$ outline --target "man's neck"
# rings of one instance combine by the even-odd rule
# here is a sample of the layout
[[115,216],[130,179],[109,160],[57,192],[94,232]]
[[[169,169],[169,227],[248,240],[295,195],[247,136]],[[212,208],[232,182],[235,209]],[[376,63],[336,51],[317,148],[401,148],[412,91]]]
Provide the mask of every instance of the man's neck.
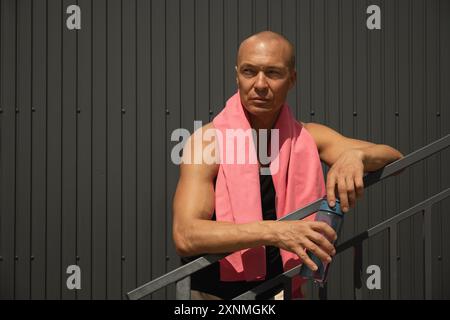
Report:
[[253,115],[248,113],[249,120],[250,124],[251,127],[257,131],[261,129],[271,129],[273,128],[275,124],[281,110],[282,109],[278,110],[276,114],[263,117],[257,117]]

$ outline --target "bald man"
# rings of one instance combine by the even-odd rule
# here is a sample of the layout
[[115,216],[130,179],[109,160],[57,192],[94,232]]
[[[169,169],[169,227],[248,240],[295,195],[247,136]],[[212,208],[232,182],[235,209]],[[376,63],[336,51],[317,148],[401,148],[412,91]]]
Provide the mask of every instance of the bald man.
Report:
[[[192,158],[196,155],[204,156],[203,150],[211,143],[202,134],[215,127],[212,121],[193,134],[186,143],[183,154],[183,162],[180,166],[180,175],[173,203],[173,238],[178,254],[183,257],[194,257],[199,255],[231,252],[261,246],[266,247],[267,279],[283,272],[279,249],[283,249],[298,255],[303,262],[314,271],[317,267],[304,251],[311,251],[324,262],[330,262],[335,254],[335,249],[332,243],[337,238],[334,230],[324,223],[312,221],[277,221],[274,213],[276,196],[271,178],[261,178],[261,200],[264,220],[238,224],[225,221],[216,221],[215,213],[215,183],[221,165],[220,161],[205,161],[200,164],[193,164]],[[251,36],[241,43],[237,56],[236,67],[236,78],[241,104],[251,127],[257,131],[273,128],[281,109],[285,103],[288,91],[294,87],[296,78],[294,47],[286,38],[274,32],[266,31]],[[374,171],[402,157],[401,153],[390,146],[376,144],[343,136],[329,127],[320,124],[298,122],[314,139],[316,151],[320,157],[330,168],[326,181],[326,195],[330,206],[334,207],[336,198],[339,198],[343,212],[347,212],[363,194],[363,176],[365,172]],[[258,285],[259,281],[221,281],[220,276],[219,264],[215,263],[193,275],[191,279],[192,297],[203,299],[230,299]],[[280,290],[269,292],[269,297],[277,294]],[[217,159],[218,151],[212,155]],[[203,146],[195,149],[194,144]]]

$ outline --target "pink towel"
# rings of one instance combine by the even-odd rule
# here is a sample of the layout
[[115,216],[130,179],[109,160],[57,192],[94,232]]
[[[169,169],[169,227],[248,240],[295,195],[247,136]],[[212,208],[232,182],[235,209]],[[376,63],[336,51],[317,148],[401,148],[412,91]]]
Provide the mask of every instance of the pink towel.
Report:
[[[320,160],[315,142],[312,137],[293,116],[289,106],[284,104],[273,129],[279,129],[279,146],[278,161],[271,162],[270,167],[276,193],[275,205],[278,219],[324,196],[326,192],[323,174]],[[218,139],[221,161],[215,187],[215,209],[217,221],[226,221],[238,224],[258,221],[262,221],[262,214],[258,162],[252,164],[250,160],[243,164],[229,164],[225,162],[226,139]],[[266,279],[265,246],[238,251],[219,261],[221,281],[253,281]],[[221,132],[224,138],[226,135],[226,129],[241,129],[246,130],[251,128],[247,116],[241,103],[239,93],[235,93],[227,102],[225,107],[213,120],[214,128]],[[302,260],[295,254],[284,250],[280,250],[285,272],[300,264]],[[300,288],[302,281],[299,277],[295,277],[293,282],[292,291],[293,297],[302,297]],[[246,159],[257,156],[252,139],[247,139],[253,148],[248,148],[248,143],[244,149],[235,152],[245,152]],[[306,219],[314,221],[315,214]],[[250,151],[255,154],[249,156]],[[277,167],[273,166],[277,162]]]

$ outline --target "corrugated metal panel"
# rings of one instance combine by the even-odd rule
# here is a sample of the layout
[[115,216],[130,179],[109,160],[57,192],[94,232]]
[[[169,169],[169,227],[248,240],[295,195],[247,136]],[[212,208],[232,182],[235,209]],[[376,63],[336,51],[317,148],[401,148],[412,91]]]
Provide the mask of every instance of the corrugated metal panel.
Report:
[[0,235],[1,239],[0,264],[1,270],[0,293],[1,297],[15,298],[15,285],[14,281],[15,277],[15,262],[14,258],[15,252],[15,219],[16,203],[15,198],[16,182],[15,178],[16,166],[16,145],[15,141],[16,137],[15,131],[16,126],[15,113],[16,97],[15,92],[16,74],[15,70],[16,48],[15,42],[16,26],[16,10],[14,1],[1,1],[1,84],[0,99],[1,103],[0,107],[2,111],[0,115],[1,127],[1,176],[0,180],[1,186],[1,221],[0,225],[1,231]]
[[[437,131],[442,136],[450,131],[450,121],[448,121],[450,114],[450,90],[446,89],[450,87],[450,73],[446,71],[450,69],[450,59],[446,58],[450,56],[450,37],[448,33],[450,29],[450,20],[447,15],[450,11],[450,1],[439,1],[436,6],[438,11],[439,41],[436,46],[437,50],[432,54],[438,58],[438,76],[437,87],[439,87],[437,111],[441,115],[435,126],[441,130]],[[442,239],[438,244],[442,245],[440,252],[440,260],[438,257],[437,262],[440,266],[440,272],[436,276],[441,277],[440,290],[436,292],[436,296],[450,298],[450,290],[447,284],[450,283],[450,233],[445,231],[450,228],[450,216],[446,208],[450,208],[450,200],[447,199],[441,203],[437,212],[440,218],[440,232]],[[450,160],[450,150],[447,150],[440,155],[438,169],[435,176],[439,183],[441,188],[447,188],[450,184],[450,169],[448,165],[444,165]],[[432,94],[436,93],[434,88],[430,88]],[[435,72],[434,76],[437,76]]]
[[47,14],[45,2],[41,0],[33,2],[32,21],[33,42],[32,67],[32,122],[31,179],[31,270],[30,278],[31,299],[45,299],[46,277],[46,262],[45,258],[46,248],[46,154],[46,130],[47,126],[46,109],[46,96],[47,84],[46,80],[47,72],[46,68],[47,52],[47,32],[46,28]]
[[[151,181],[151,133],[151,91],[149,87],[151,83],[151,44],[149,40],[151,33],[151,19],[148,19],[151,13],[151,2],[142,0],[136,2],[136,11],[137,9],[136,23],[138,27],[137,32],[136,52],[137,58],[137,124],[137,222],[137,228],[136,232],[137,242],[137,284],[140,284],[152,278],[152,257],[151,252],[152,234],[151,230],[152,226],[152,218],[150,213],[152,212]],[[179,93],[179,89],[174,91]]]
[[123,37],[122,48],[122,55],[123,106],[127,112],[123,114],[122,121],[122,126],[123,130],[122,139],[122,155],[123,159],[122,174],[123,179],[122,184],[123,209],[122,214],[123,237],[122,240],[122,254],[124,258],[122,265],[122,288],[121,292],[128,292],[136,287],[136,249],[137,207],[136,203],[137,161],[137,118],[136,87],[136,31],[137,27],[136,22],[136,1],[126,1],[122,3],[122,33]]
[[62,125],[61,121],[62,117],[62,32],[63,24],[60,15],[62,11],[61,1],[49,1],[47,4],[47,32],[48,36],[47,45],[47,141],[47,216],[46,222],[47,224],[46,236],[47,234],[46,263],[46,298],[51,299],[61,299],[62,279],[64,271],[61,263],[62,239],[61,220],[62,202]]
[[79,1],[79,5],[90,9],[84,12],[83,17],[86,28],[79,31],[77,40],[78,44],[77,52],[78,56],[77,61],[78,66],[77,83],[78,88],[77,93],[77,129],[78,133],[77,138],[77,198],[77,224],[76,261],[83,272],[84,287],[80,292],[76,292],[78,299],[92,299],[92,290],[91,286],[93,273],[92,262],[92,246],[93,240],[92,207],[93,201],[92,197],[93,165],[92,159],[93,151],[93,135],[91,129],[93,125],[93,106],[92,102],[93,94],[93,88],[92,73],[93,69],[92,52],[92,33],[91,31],[93,27],[92,2],[88,0]]
[[92,229],[92,243],[91,247],[92,251],[91,255],[92,261],[92,274],[91,287],[93,299],[105,299],[107,296],[107,242],[106,238],[107,230],[107,174],[108,170],[107,163],[107,156],[106,152],[107,148],[107,91],[106,72],[107,68],[106,61],[106,23],[107,19],[106,8],[106,0],[91,1],[92,15],[92,97],[91,103],[92,113],[92,124],[91,128],[92,136],[92,178],[91,182],[92,186]]
[[17,257],[15,267],[15,295],[17,299],[28,299],[30,296],[30,230],[31,232],[30,223],[31,209],[30,205],[31,191],[30,185],[31,179],[30,175],[31,159],[31,83],[30,79],[31,71],[31,56],[32,52],[31,41],[31,1],[23,1],[16,4],[17,11],[22,13],[17,15],[16,46],[16,114],[16,187],[15,236],[15,254]]
[[[384,28],[393,31],[383,33],[384,56],[383,75],[383,90],[384,94],[383,101],[384,106],[382,119],[383,131],[382,142],[392,146],[398,145],[398,128],[397,123],[398,117],[396,117],[395,112],[398,108],[397,97],[397,72],[398,32],[396,32],[397,20],[398,13],[396,9],[398,4],[394,1],[386,1],[381,7],[384,17]],[[398,178],[386,180],[382,185],[384,200],[382,206],[384,213],[384,217],[389,217],[393,213],[398,212]],[[387,232],[383,241],[384,258],[382,270],[389,270],[390,261],[389,260],[389,232]],[[382,277],[382,288],[388,289],[390,286],[389,276]],[[384,290],[383,298],[387,299],[391,296],[389,290]]]
[[[151,147],[151,179],[152,201],[151,205],[152,225],[151,234],[152,232],[152,278],[155,278],[167,272],[165,259],[167,243],[171,237],[166,233],[166,203],[167,201],[165,183],[166,185],[166,147],[167,143],[166,120],[166,98],[167,90],[170,86],[166,86],[166,75],[165,71],[166,63],[165,59],[166,53],[165,34],[169,21],[166,26],[165,9],[165,2],[161,0],[152,1],[151,14],[151,42],[152,46],[151,93]],[[153,296],[155,299],[164,299],[166,296],[166,288]],[[193,110],[193,105],[183,107],[188,110]]]
[[[1,63],[0,104],[1,156],[0,297],[28,299],[122,299],[127,291],[175,268],[179,263],[171,238],[171,204],[178,177],[178,167],[169,161],[174,142],[170,141],[172,130],[181,127],[193,131],[193,120],[209,121],[220,111],[226,99],[236,91],[234,64],[239,43],[253,32],[269,29],[283,33],[296,45],[298,83],[287,99],[301,120],[324,123],[348,136],[394,146],[404,153],[408,153],[450,132],[450,0],[403,0],[389,1],[339,0],[233,0],[227,1],[191,0],[77,0],[81,10],[81,30],[68,30],[66,8],[74,2],[49,0],[0,0]],[[342,238],[346,239],[449,186],[450,170],[445,165],[450,159],[450,151],[446,150],[411,168],[400,176],[381,183],[366,191],[365,199],[346,218]],[[399,224],[398,268],[398,298],[424,298],[423,219],[420,214]],[[450,234],[444,231],[450,228],[447,200],[432,209],[432,294],[434,298],[450,298]],[[382,272],[382,290],[369,290],[363,285],[363,298],[389,298],[389,234],[385,232],[364,243],[363,271],[371,264],[380,265]],[[353,254],[350,250],[337,257],[331,272],[329,298],[353,298]],[[80,265],[82,272],[82,290],[71,291],[66,288],[66,267],[72,264]],[[382,13],[382,31],[366,29],[366,8],[373,3],[379,5]],[[172,286],[152,295],[156,299],[172,298],[176,295]],[[308,297],[317,298],[317,288],[309,283]],[[363,272],[363,284],[368,276]]]
[[[180,107],[181,103],[181,66],[180,51],[181,45],[180,41],[181,27],[180,15],[181,9],[179,1],[175,0],[170,0],[166,2],[166,18],[170,23],[171,27],[166,29],[167,38],[166,39],[166,79],[168,85],[166,99],[166,108],[170,113],[166,118],[167,131],[166,140],[170,139],[170,133],[181,126],[181,111]],[[172,201],[178,178],[178,168],[170,161],[166,161],[166,168],[166,220],[167,250],[165,258],[166,260],[166,270],[172,270],[179,266],[179,260],[171,240],[172,210]],[[205,54],[207,60],[202,60],[202,64],[209,69],[210,56],[209,52],[210,48],[208,44]],[[209,3],[206,3],[206,7],[202,6],[202,10],[206,10],[206,22],[203,19],[203,23],[209,23]],[[167,297],[175,298],[175,291],[174,286],[171,286],[168,293]],[[171,147],[166,147],[166,159],[170,159],[171,153]],[[206,81],[203,85],[209,85],[210,81],[210,73],[205,75]],[[206,104],[209,105],[210,95],[203,95],[207,99]],[[209,29],[202,26],[208,32]]]

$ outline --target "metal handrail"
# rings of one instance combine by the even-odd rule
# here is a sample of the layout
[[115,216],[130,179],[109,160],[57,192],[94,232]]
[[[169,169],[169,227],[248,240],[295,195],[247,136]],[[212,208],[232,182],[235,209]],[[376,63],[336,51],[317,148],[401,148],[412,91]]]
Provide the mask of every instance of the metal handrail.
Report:
[[[192,274],[208,266],[229,255],[229,252],[224,254],[211,254],[205,255],[149,282],[127,293],[127,297],[132,300],[140,299],[168,285],[186,278]],[[447,135],[435,141],[376,171],[368,174],[364,178],[364,189],[388,177],[393,175],[422,160],[450,146],[450,134]],[[320,198],[304,207],[293,212],[277,220],[279,221],[296,220],[301,220],[318,211],[321,203],[324,198]],[[185,286],[181,282],[180,286]],[[186,288],[189,289],[189,283]]]

